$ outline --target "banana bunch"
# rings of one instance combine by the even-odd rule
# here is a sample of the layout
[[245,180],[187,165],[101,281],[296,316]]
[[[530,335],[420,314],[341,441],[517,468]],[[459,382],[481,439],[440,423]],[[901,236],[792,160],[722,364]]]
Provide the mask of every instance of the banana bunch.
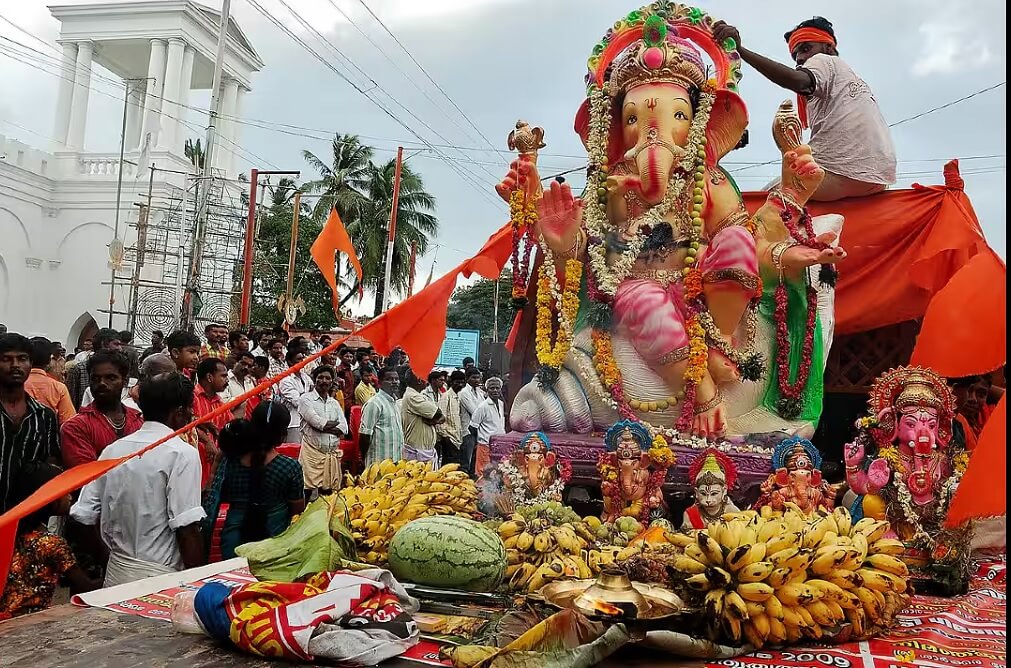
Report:
[[590,578],[593,573],[588,563],[589,554],[586,548],[592,542],[593,534],[582,522],[555,525],[545,517],[536,517],[528,521],[519,513],[515,513],[498,526],[498,532],[506,548],[507,560],[506,574],[511,590],[534,592],[550,581],[561,578]]
[[370,564],[384,564],[387,560],[387,548],[397,530],[414,519],[436,515],[459,515],[470,516],[476,513],[478,493],[474,483],[465,472],[459,470],[459,464],[449,464],[435,471],[422,462],[385,460],[371,465],[358,477],[346,476],[345,485],[338,493],[348,508],[349,527],[358,547],[359,559]]
[[745,639],[757,648],[770,644],[794,643],[802,638],[820,639],[827,632],[846,624],[852,625],[853,637],[867,638],[892,624],[894,615],[907,604],[908,568],[898,557],[904,549],[902,542],[884,537],[889,528],[888,522],[866,518],[854,523],[846,508],[837,508],[832,513],[808,518],[793,508],[775,517],[751,511],[730,514],[698,533],[674,562],[674,568],[684,575],[686,589],[701,601],[707,615],[734,643]]

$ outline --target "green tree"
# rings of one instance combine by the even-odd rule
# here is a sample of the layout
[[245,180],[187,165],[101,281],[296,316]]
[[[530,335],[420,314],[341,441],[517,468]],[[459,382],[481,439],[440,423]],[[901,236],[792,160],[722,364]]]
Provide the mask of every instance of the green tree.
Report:
[[[495,280],[481,279],[471,285],[454,290],[447,312],[447,326],[456,329],[480,330],[482,342],[492,342],[495,325],[495,315],[494,310]],[[499,277],[498,337],[500,341],[504,341],[508,334],[515,312],[511,306],[511,271],[507,268]]]
[[[285,292],[287,284],[287,272],[293,217],[294,195],[298,187],[291,179],[281,179],[273,189],[259,216],[257,241],[254,259],[254,281],[251,308],[251,324],[259,327],[280,325],[284,318],[277,308],[278,298]],[[330,329],[339,324],[332,305],[330,289],[312,260],[310,253],[311,246],[321,230],[323,222],[313,217],[311,207],[303,202],[300,209],[299,231],[293,284],[295,297],[301,296],[307,308],[295,323],[300,327]],[[341,294],[348,295],[351,291],[350,286],[341,284]]]
[[366,201],[369,175],[373,153],[372,148],[362,144],[357,136],[336,134],[331,146],[332,154],[328,160],[324,160],[307,150],[303,151],[303,157],[320,175],[319,179],[306,182],[303,187],[303,192],[321,194],[313,208],[313,217],[319,220],[324,220],[332,208],[336,208],[345,225],[358,218],[362,206]]
[[[375,315],[382,313],[385,296],[384,290],[385,260],[395,172],[395,159],[385,164],[369,166],[365,199],[362,203],[358,216],[346,225],[362,266],[365,287],[371,289],[376,296]],[[427,252],[430,238],[438,232],[438,222],[434,214],[435,198],[425,190],[422,177],[405,164],[402,168],[392,263],[391,287],[402,294],[406,292],[410,272],[409,261],[412,243],[416,244],[419,258]]]

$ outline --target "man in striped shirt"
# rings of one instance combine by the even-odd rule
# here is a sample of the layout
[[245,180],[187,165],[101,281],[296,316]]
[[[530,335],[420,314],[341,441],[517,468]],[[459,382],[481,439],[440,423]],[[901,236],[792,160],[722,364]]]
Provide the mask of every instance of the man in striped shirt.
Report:
[[373,463],[388,459],[399,461],[403,459],[404,435],[401,418],[401,412],[396,402],[396,396],[400,383],[400,378],[396,369],[387,367],[381,371],[379,391],[364,405],[360,427],[359,445],[367,467]]
[[31,370],[32,343],[26,337],[15,333],[0,334],[0,515],[13,506],[14,488],[24,466],[32,462],[47,461],[58,462],[60,455],[59,429],[56,413],[51,409],[39,403],[26,393],[24,386]]
[[201,347],[200,354],[200,359],[216,358],[222,360],[228,357],[229,351],[225,344],[228,337],[228,331],[226,327],[220,324],[215,323],[211,323],[206,326],[204,331],[206,340],[206,344]]

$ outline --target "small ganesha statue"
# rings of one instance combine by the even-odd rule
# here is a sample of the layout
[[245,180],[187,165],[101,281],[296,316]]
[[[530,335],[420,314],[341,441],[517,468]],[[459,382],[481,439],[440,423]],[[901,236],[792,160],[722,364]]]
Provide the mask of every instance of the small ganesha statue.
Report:
[[793,504],[808,516],[819,510],[830,511],[834,508],[835,494],[835,487],[824,481],[820,469],[822,458],[817,448],[809,441],[798,436],[794,436],[781,441],[774,449],[772,462],[774,471],[761,486],[761,494],[754,506],[756,510],[768,505],[777,511],[783,510],[788,503]]
[[605,452],[600,455],[598,465],[604,502],[603,521],[610,523],[623,516],[630,516],[645,524],[665,517],[666,509],[662,488],[668,469],[676,462],[676,456],[662,436],[651,437],[647,428],[640,423],[624,419],[614,424],[605,434]]
[[970,525],[948,530],[943,525],[948,507],[968,462],[963,438],[954,426],[955,397],[943,379],[932,370],[915,367],[902,367],[885,372],[875,383],[870,393],[869,414],[857,422],[858,436],[844,450],[848,485],[857,496],[850,511],[857,517],[865,516],[889,520],[897,537],[907,545],[903,556],[915,579],[934,593],[953,594],[964,592],[968,581],[968,563],[972,530]]
[[552,448],[549,438],[543,432],[535,432],[524,436],[510,459],[506,459],[499,463],[498,468],[502,478],[503,487],[513,507],[538,504],[552,501],[561,503],[565,486],[571,476],[571,467],[569,462],[558,457]]
[[725,514],[739,511],[728,494],[737,479],[737,470],[732,460],[724,454],[714,448],[709,448],[701,453],[689,467],[688,476],[695,489],[695,503],[685,511],[682,529],[686,530],[704,529],[707,525],[720,519]]

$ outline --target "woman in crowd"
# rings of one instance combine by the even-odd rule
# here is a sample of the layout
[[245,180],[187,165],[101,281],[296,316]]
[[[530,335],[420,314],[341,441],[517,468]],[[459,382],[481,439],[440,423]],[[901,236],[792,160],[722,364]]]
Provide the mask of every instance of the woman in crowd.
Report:
[[222,503],[229,506],[221,536],[221,552],[224,559],[234,558],[236,546],[276,536],[288,527],[292,517],[305,509],[301,467],[296,460],[277,453],[276,448],[284,442],[290,419],[288,410],[280,403],[268,401],[258,405],[248,420],[233,420],[224,427],[219,436],[219,447],[224,457],[209,488],[204,507],[207,514],[205,533],[207,545]]
[[[102,587],[100,581],[92,580],[78,564],[69,545],[65,539],[48,531],[45,524],[50,516],[62,517],[69,514],[72,496],[68,495],[23,518],[18,525],[14,551],[6,584],[0,595],[0,620],[45,609],[50,606],[60,576],[65,576],[70,585],[71,593],[81,593]],[[61,473],[60,467],[43,462],[32,462],[19,473],[19,484],[16,504],[27,498],[44,484]]]

